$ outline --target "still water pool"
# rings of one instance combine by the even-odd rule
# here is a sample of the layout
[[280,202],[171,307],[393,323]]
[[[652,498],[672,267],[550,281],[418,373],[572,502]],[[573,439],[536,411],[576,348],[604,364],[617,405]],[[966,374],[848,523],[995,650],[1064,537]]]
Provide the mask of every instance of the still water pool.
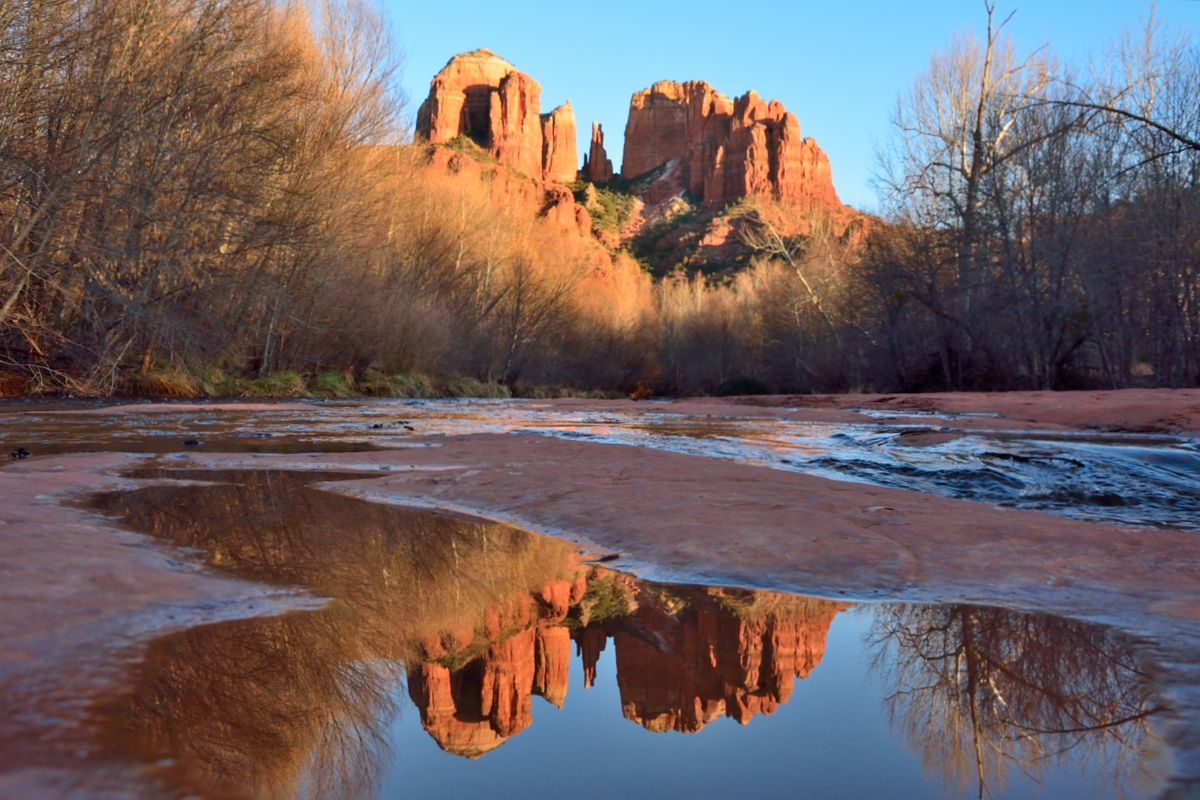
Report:
[[148,796],[465,797],[557,797],[1088,798],[1152,796],[1168,761],[1158,730],[1165,710],[1150,678],[1153,668],[1137,644],[1106,629],[1062,618],[970,605],[851,604],[827,599],[727,587],[652,583],[612,570],[567,543],[496,524],[364,502],[318,488],[333,476],[275,472],[189,473],[151,468],[140,475],[219,481],[205,485],[168,483],[95,498],[95,509],[189,552],[223,574],[304,589],[329,601],[319,609],[210,625],[160,637],[130,668],[122,689],[91,703],[89,752],[97,789],[113,774],[135,775]]

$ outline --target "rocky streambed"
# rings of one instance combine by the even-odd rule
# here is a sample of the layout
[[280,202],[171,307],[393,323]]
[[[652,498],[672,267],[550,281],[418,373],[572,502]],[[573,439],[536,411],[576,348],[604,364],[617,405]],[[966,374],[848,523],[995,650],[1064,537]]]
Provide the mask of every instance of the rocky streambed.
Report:
[[[1200,633],[1197,455],[1189,393],[1161,393],[1159,416],[1119,425],[1092,407],[1090,429],[1059,417],[964,406],[955,397],[897,409],[895,397],[662,402],[358,402],[242,405],[8,406],[0,415],[4,446],[33,453],[0,471],[3,720],[0,792],[61,795],[456,796],[471,789],[515,796],[606,763],[605,778],[571,790],[583,796],[751,790],[786,797],[802,784],[825,796],[1191,796],[1198,786]],[[1131,397],[1080,398],[1129,420]]]

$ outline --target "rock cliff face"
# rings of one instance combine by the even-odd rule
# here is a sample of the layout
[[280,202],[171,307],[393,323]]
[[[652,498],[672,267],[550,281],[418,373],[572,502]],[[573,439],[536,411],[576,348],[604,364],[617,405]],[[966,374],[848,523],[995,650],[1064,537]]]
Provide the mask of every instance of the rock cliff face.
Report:
[[533,78],[516,70],[513,65],[488,50],[476,50],[452,58],[432,81],[429,95],[417,113],[417,135],[434,144],[445,144],[464,136],[470,138],[500,162],[527,176],[554,182],[574,181],[578,162],[574,110],[567,104],[546,115],[541,114],[541,87]]
[[576,138],[576,121],[571,102],[566,102],[548,114],[542,115],[543,149],[543,178],[547,181],[559,183],[571,183],[576,179],[578,168],[578,150]]
[[593,123],[589,153],[585,159],[583,170],[583,178],[595,184],[603,184],[609,182],[614,175],[612,160],[608,158],[604,143],[604,135],[602,126],[598,123]]
[[814,140],[802,138],[797,118],[776,101],[768,103],[752,91],[732,101],[707,83],[663,81],[633,95],[626,129],[622,177],[633,180],[645,176],[649,178],[641,191],[650,204],[686,191],[710,207],[720,207],[744,197],[768,197],[797,206],[802,212],[843,209],[834,188],[829,160]]

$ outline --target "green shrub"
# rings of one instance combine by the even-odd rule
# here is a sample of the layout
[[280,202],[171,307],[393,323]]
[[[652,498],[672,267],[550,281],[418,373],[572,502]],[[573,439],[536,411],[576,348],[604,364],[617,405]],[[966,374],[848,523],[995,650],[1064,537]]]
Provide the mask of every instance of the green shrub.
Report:
[[471,377],[464,376],[450,380],[445,387],[446,396],[458,398],[511,398],[511,392],[506,385],[494,382],[487,382]]
[[391,396],[410,398],[428,398],[440,396],[433,382],[425,375],[418,373],[405,373],[391,376],[389,380],[394,394]]
[[320,370],[314,377],[312,383],[312,389],[315,394],[326,397],[337,398],[351,397],[356,394],[351,377],[345,373],[333,370]]
[[245,394],[249,383],[248,379],[233,376],[218,367],[204,369],[199,376],[200,389],[205,397],[233,397]]
[[127,384],[127,389],[131,394],[177,398],[194,398],[201,395],[201,389],[195,377],[178,365],[158,362],[146,373],[132,375]]
[[576,199],[586,206],[591,216],[593,226],[597,229],[619,234],[631,217],[636,200],[632,195],[606,187],[587,184],[576,192]]
[[482,163],[491,164],[499,164],[500,162],[475,141],[468,136],[463,135],[456,138],[445,144],[448,149],[466,154],[478,161]]
[[570,611],[579,626],[585,627],[591,624],[597,624],[627,616],[633,607],[633,599],[627,586],[614,574],[606,574],[589,582],[584,596],[576,607]]
[[361,393],[372,396],[402,398],[425,398],[441,396],[432,381],[427,377],[419,373],[403,373],[390,375],[374,370],[368,370],[362,380],[358,382],[358,388]]
[[253,397],[286,398],[305,397],[309,394],[305,380],[299,373],[292,371],[277,371],[260,378],[244,381],[242,395]]

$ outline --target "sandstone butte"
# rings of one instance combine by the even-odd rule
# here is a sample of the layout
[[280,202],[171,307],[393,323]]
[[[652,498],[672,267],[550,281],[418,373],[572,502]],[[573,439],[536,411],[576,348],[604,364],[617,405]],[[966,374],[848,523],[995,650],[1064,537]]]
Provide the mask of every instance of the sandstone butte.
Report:
[[[713,212],[746,197],[767,198],[797,212],[797,217],[822,212],[843,216],[849,211],[838,199],[828,158],[814,140],[802,137],[798,119],[777,101],[766,102],[753,91],[731,100],[703,81],[663,81],[632,95],[625,135],[622,178],[635,182],[632,191],[650,206],[686,193]],[[565,186],[579,179],[602,185],[615,177],[605,146],[603,128],[594,122],[589,148],[581,170],[578,161],[575,112],[569,101],[546,114],[541,113],[541,86],[494,52],[482,49],[454,56],[435,77],[417,116],[417,136],[434,145],[445,145],[466,137],[513,174],[496,176],[460,154],[436,149],[431,163],[436,167],[488,175],[496,201],[519,206],[586,235],[592,232],[590,217]]]
[[468,137],[500,162],[523,174],[550,182],[567,183],[575,180],[578,163],[574,112],[569,102],[546,114],[541,113],[541,87],[533,78],[517,70],[512,64],[488,50],[478,50],[453,57],[432,81],[429,95],[417,112],[417,134],[433,144],[447,144],[461,137]]
[[834,187],[829,159],[814,140],[802,138],[798,119],[777,101],[766,102],[752,90],[733,101],[702,81],[663,81],[633,95],[626,127],[622,176],[631,181],[661,169],[661,174],[648,183],[647,202],[654,203],[685,190],[709,207],[721,207],[744,197],[768,197],[799,208],[803,212],[843,210]]

